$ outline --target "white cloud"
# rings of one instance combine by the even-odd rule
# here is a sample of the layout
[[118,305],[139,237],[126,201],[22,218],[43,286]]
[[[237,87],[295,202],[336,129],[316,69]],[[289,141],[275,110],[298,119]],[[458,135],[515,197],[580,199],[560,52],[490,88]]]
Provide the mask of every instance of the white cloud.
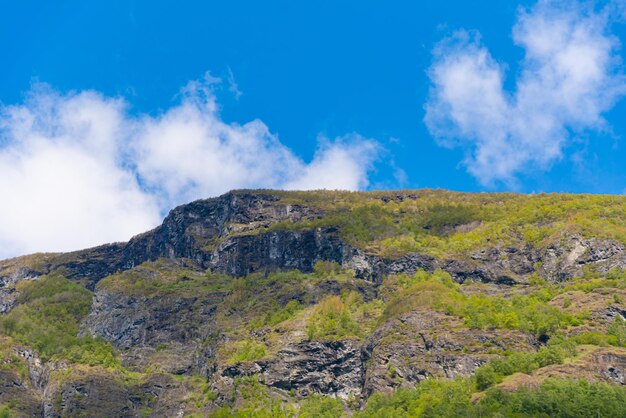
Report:
[[367,173],[373,168],[373,164],[381,147],[374,141],[365,139],[357,134],[351,134],[332,142],[325,138],[320,138],[320,145],[312,162],[307,165],[300,165],[291,180],[284,184],[284,188],[293,190],[302,189],[306,190],[315,189],[339,189],[354,190],[363,189],[368,186],[368,180]]
[[119,152],[125,122],[123,118],[123,103],[118,100],[107,99],[93,92],[62,96],[38,86],[24,105],[2,108],[0,115],[0,193],[3,197],[3,203],[0,207],[0,258],[35,251],[55,251],[76,249],[96,244],[124,239],[130,234],[152,227],[159,220],[159,211],[156,202],[139,188],[134,175],[121,164]]
[[569,1],[556,2],[540,1],[531,11],[521,10],[513,32],[513,40],[526,51],[514,92],[506,92],[503,85],[505,66],[497,62],[481,43],[479,35],[461,31],[441,43],[434,51],[434,62],[429,72],[432,84],[425,120],[431,133],[445,146],[466,146],[472,152],[465,162],[469,171],[485,185],[493,185],[494,181],[514,182],[516,174],[533,169],[547,169],[549,164],[562,157],[563,150],[574,133],[588,129],[601,130],[606,126],[602,116],[626,91],[625,79],[619,68],[620,63],[618,54],[619,40],[609,33],[611,20],[608,8],[598,12]]
[[322,138],[314,158],[308,165],[286,148],[261,120],[254,120],[242,125],[224,122],[220,117],[214,95],[207,84],[192,82],[185,88],[181,104],[158,117],[145,117],[138,121],[136,134],[132,140],[131,159],[135,164],[138,176],[164,199],[174,204],[206,196],[213,196],[235,188],[254,188],[259,187],[297,189],[344,189],[355,190],[367,187],[369,174],[378,151],[377,143],[354,134],[339,138],[332,142]]
[[333,141],[321,140],[313,161],[305,163],[279,141],[262,121],[256,120],[244,124],[228,123],[221,119],[211,85],[220,81],[207,76],[202,82],[190,82],[182,91],[180,103],[158,116],[133,116],[128,113],[124,99],[111,99],[92,91],[78,92],[62,95],[43,85],[35,86],[23,104],[0,107],[0,193],[5,197],[0,208],[0,258],[38,251],[69,251],[108,242],[125,240],[158,224],[162,213],[173,206],[195,199],[218,195],[234,188],[361,189],[368,186],[368,177],[379,150],[377,143],[354,134]]

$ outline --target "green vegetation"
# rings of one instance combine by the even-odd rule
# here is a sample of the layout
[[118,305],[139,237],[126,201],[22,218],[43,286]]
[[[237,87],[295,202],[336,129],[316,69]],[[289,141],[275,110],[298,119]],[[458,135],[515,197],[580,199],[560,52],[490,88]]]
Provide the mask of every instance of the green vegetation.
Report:
[[601,383],[590,383],[584,380],[575,381],[559,379],[549,379],[536,388],[523,387],[513,392],[505,392],[494,389],[489,391],[478,402],[473,403],[471,397],[473,387],[470,378],[444,381],[432,380],[424,381],[414,389],[399,389],[391,396],[376,394],[369,398],[365,410],[355,414],[355,418],[384,417],[396,418],[423,417],[481,417],[526,416],[557,417],[625,417],[626,413],[623,407],[626,403],[626,389],[620,386]]
[[[317,395],[299,398],[300,389],[271,389],[264,385],[265,374],[241,377],[255,369],[246,363],[234,379],[222,374],[219,381],[187,375],[189,369],[159,368],[154,364],[170,365],[181,350],[179,341],[159,341],[146,351],[147,366],[136,366],[138,371],[125,370],[111,344],[100,339],[78,337],[79,325],[89,312],[92,294],[80,284],[55,275],[18,283],[19,303],[9,314],[0,316],[0,371],[28,382],[27,363],[12,351],[16,344],[34,348],[44,361],[62,359],[74,364],[69,369],[52,372],[52,379],[60,383],[98,372],[125,388],[142,388],[160,370],[174,370],[177,376],[159,373],[178,385],[186,406],[199,416],[230,417],[354,417],[625,416],[626,388],[590,381],[597,378],[584,353],[623,353],[626,346],[626,321],[608,316],[607,309],[623,309],[626,298],[626,271],[618,268],[605,272],[585,268],[583,276],[561,283],[548,282],[534,273],[527,285],[503,286],[476,283],[458,284],[444,271],[391,275],[378,284],[356,279],[353,272],[333,262],[319,261],[311,274],[294,271],[252,274],[237,278],[198,269],[188,260],[162,260],[143,264],[99,281],[98,288],[130,295],[154,313],[173,319],[166,326],[180,326],[180,340],[202,343],[206,370],[218,377],[223,367],[262,359],[269,364],[286,344],[306,345],[306,341],[358,340],[377,343],[370,359],[392,387],[401,387],[391,394],[374,394],[365,404]],[[245,230],[241,234],[278,230],[304,230],[316,227],[337,227],[344,241],[372,253],[395,259],[412,251],[479,264],[470,254],[485,247],[545,248],[569,234],[626,241],[626,197],[567,195],[468,194],[426,190],[405,193],[278,192],[282,203],[304,205],[323,212],[323,216],[304,216],[300,222],[287,221],[265,228]],[[471,377],[446,380],[428,357],[441,356],[440,362],[466,354],[481,365]],[[141,392],[137,412],[146,417],[158,411],[157,395]],[[426,379],[414,388],[406,388],[406,367],[418,367],[423,359]],[[39,255],[23,259],[25,264],[45,267],[65,256]],[[0,408],[0,418],[15,413],[7,400]],[[424,359],[412,358],[413,347],[424,348]],[[575,376],[579,381],[549,378],[545,376]],[[180,319],[164,305],[180,307]],[[11,273],[22,267],[15,263],[4,270]],[[212,248],[223,238],[216,238],[205,244]],[[400,344],[413,344],[405,353]]]
[[[537,280],[524,292],[507,297],[466,290],[466,286],[454,282],[448,273],[441,271],[387,276],[377,290],[376,298],[366,301],[351,272],[343,269],[335,263],[319,262],[312,274],[290,271],[226,280],[224,276],[166,267],[159,261],[142,265],[133,273],[122,273],[108,278],[102,285],[108,288],[153,297],[171,294],[181,296],[223,294],[221,320],[233,325],[233,340],[219,349],[226,365],[258,360],[270,354],[273,330],[262,340],[252,337],[254,330],[280,328],[293,321],[305,321],[308,339],[333,340],[350,338],[363,339],[383,323],[412,310],[433,310],[458,319],[460,326],[470,329],[504,329],[519,330],[550,339],[547,345],[534,352],[506,352],[478,369],[473,377],[448,381],[429,378],[414,389],[399,389],[391,396],[373,395],[363,411],[353,411],[356,417],[383,416],[485,416],[525,414],[565,416],[589,400],[589,394],[609,388],[602,411],[609,413],[625,393],[607,385],[549,380],[534,389],[521,389],[514,392],[503,392],[496,386],[515,373],[530,374],[543,367],[560,364],[576,356],[576,346],[582,344],[626,346],[626,323],[618,318],[606,328],[606,332],[587,331],[566,339],[561,336],[561,332],[584,323],[587,315],[567,313],[550,302],[557,296],[570,291],[561,304],[564,309],[576,306],[575,292],[595,292],[623,288],[626,275],[620,270],[614,270],[603,276],[593,272],[568,283],[552,284]],[[111,345],[99,339],[77,337],[79,321],[88,314],[92,294],[80,285],[58,276],[46,276],[37,281],[20,283],[20,305],[0,320],[0,329],[6,335],[39,351],[44,359],[64,358],[76,363],[121,368]],[[224,407],[211,413],[216,417],[314,417],[337,417],[345,415],[344,404],[338,399],[312,395],[299,403],[277,399],[253,376],[238,379],[233,394],[238,400],[233,407]],[[205,408],[218,396],[203,382],[188,398],[197,408]],[[554,403],[567,395],[569,403],[563,403],[563,409],[554,409]],[[478,402],[472,402],[472,395],[485,391]],[[140,412],[149,415],[153,409],[146,405]],[[157,352],[168,348],[164,345],[157,347]],[[614,303],[615,293],[607,292]],[[150,271],[152,281],[145,279]]]
[[295,416],[295,409],[294,405],[286,403],[272,397],[267,388],[258,382],[257,376],[248,376],[235,379],[233,396],[237,398],[232,400],[237,402],[238,406],[234,408],[224,406],[211,413],[208,417],[215,418],[289,418]]
[[384,314],[384,318],[390,318],[409,311],[422,308],[438,310],[464,319],[465,325],[470,329],[517,329],[540,336],[550,336],[560,329],[580,324],[585,315],[573,316],[547,303],[552,299],[552,293],[541,289],[525,294],[515,295],[508,298],[483,294],[466,296],[462,291],[461,286],[454,282],[448,273],[439,270],[431,274],[419,270],[415,275],[401,275],[389,279],[387,294],[389,298]]
[[296,313],[302,310],[302,305],[296,300],[291,300],[283,307],[277,304],[274,305],[274,308],[267,312],[265,316],[254,319],[250,323],[250,327],[254,329],[266,326],[271,327],[294,317]]
[[248,361],[258,360],[266,355],[266,345],[249,340],[235,342],[234,344],[226,347],[225,350],[228,354],[228,363],[233,364]]
[[228,292],[231,288],[233,279],[226,275],[200,272],[186,268],[184,264],[176,263],[169,260],[160,259],[153,262],[146,262],[136,268],[109,276],[98,283],[98,287],[109,290],[122,292],[133,295],[152,297],[158,295],[197,296],[206,295],[213,292]]
[[[347,337],[359,338],[368,334],[376,324],[382,310],[383,302],[377,299],[366,304],[360,291],[374,288],[373,284],[357,280],[352,271],[342,269],[337,263],[321,261],[316,264],[313,273],[307,274],[298,271],[276,272],[267,275],[252,274],[242,278],[233,279],[228,292],[221,302],[219,320],[226,325],[231,342],[220,350],[224,358],[232,363],[255,360],[280,349],[280,335],[292,326],[306,329],[309,339],[337,339]],[[257,340],[260,332],[263,336],[263,342]],[[261,353],[258,343],[267,349]],[[254,355],[249,351],[255,346]]]
[[517,373],[522,373],[529,374],[540,368],[555,364],[561,364],[565,359],[576,355],[576,341],[572,339],[567,340],[555,337],[545,346],[540,348],[537,352],[515,352],[505,357],[492,360],[492,361],[476,370],[474,377],[477,390],[482,391],[498,383],[502,382],[504,377]]
[[309,320],[307,328],[307,334],[309,339],[339,339],[349,337],[358,337],[361,333],[359,325],[352,317],[352,313],[349,308],[355,305],[350,299],[358,296],[352,293],[343,299],[338,296],[330,296],[321,301],[315,308]]
[[[474,292],[469,294],[444,271],[429,273],[421,270],[413,275],[398,275],[386,277],[379,289],[379,297],[366,302],[362,294],[352,286],[354,279],[351,272],[343,270],[335,263],[319,263],[313,275],[294,272],[274,273],[267,276],[254,275],[235,280],[224,302],[228,309],[230,319],[237,318],[238,327],[246,327],[252,330],[264,327],[274,327],[292,320],[303,312],[307,314],[306,328],[308,340],[335,340],[348,338],[361,339],[367,337],[377,326],[406,312],[422,309],[432,310],[461,319],[466,328],[487,330],[504,329],[524,331],[546,340],[569,328],[584,324],[588,313],[571,314],[550,303],[554,297],[566,291],[572,284],[550,285],[541,281],[527,292],[507,297]],[[340,295],[332,294],[324,296],[316,303],[311,297],[311,288],[328,280],[336,280],[344,287]],[[228,355],[231,362],[252,360],[254,356],[249,353],[251,347],[246,331],[240,341],[231,344],[229,353],[242,352],[242,356]],[[620,345],[624,338],[624,329],[617,321],[608,334],[602,334],[606,345]],[[289,294],[307,295],[301,301],[291,299],[281,307],[275,300],[285,300]],[[602,284],[617,284],[613,279],[606,279]],[[587,334],[578,337],[577,343],[582,343]],[[263,355],[257,350],[256,358]]]
[[532,333],[538,337],[554,334],[557,330],[581,323],[581,319],[563,312],[559,309],[548,304],[548,300],[543,299],[541,294],[532,293],[528,295],[516,295],[511,298],[497,297],[491,297],[484,295],[472,296],[467,299],[463,314],[467,326],[471,329],[491,329],[495,328],[516,329]]
[[302,402],[298,416],[301,418],[334,418],[342,416],[344,412],[343,404],[339,399],[326,396],[316,395],[312,395]]
[[239,377],[235,381],[234,397],[233,402],[238,406],[232,407],[223,406],[208,415],[212,418],[297,418],[336,418],[345,416],[343,403],[339,399],[320,395],[312,395],[300,402],[298,407],[295,399],[290,399],[291,402],[272,397],[267,388],[258,382],[258,376]]
[[[542,285],[554,293],[560,293],[570,291],[581,291],[588,293],[598,289],[626,289],[626,270],[619,268],[613,268],[604,275],[591,269],[584,269],[582,277],[576,278],[568,282],[556,285],[557,284],[549,285],[544,283]],[[613,297],[620,298],[619,294]],[[622,303],[617,301],[614,300],[615,303]]]
[[[296,270],[281,272],[274,272],[266,275],[260,274],[251,274],[245,277],[230,280],[228,287],[223,289],[228,293],[223,301],[224,311],[228,313],[226,320],[235,321],[246,328],[255,329],[266,326],[271,327],[293,318],[300,312],[316,302],[318,298],[323,298],[328,291],[323,285],[329,281],[338,284],[339,288],[347,292],[356,291],[358,282],[354,277],[354,272],[347,270],[343,270],[337,263],[320,262],[316,265],[313,273],[306,274]],[[362,286],[374,287],[373,285],[360,282]]]
[[[584,380],[548,379],[536,387],[522,387],[512,392],[506,392],[496,389],[489,390],[477,401],[473,401],[472,396],[474,389],[472,379],[437,380],[429,379],[412,389],[402,388],[397,390],[391,395],[375,394],[370,397],[362,411],[356,410],[352,412],[355,418],[372,418],[385,417],[394,418],[439,417],[501,417],[505,416],[564,417],[626,417],[623,406],[626,402],[626,389],[620,386],[603,383],[591,383]],[[291,405],[270,397],[260,384],[249,377],[238,382],[242,395],[241,406],[231,409],[224,407],[211,414],[212,418],[233,417],[273,417],[282,418],[293,417],[308,418],[312,417],[335,418],[348,416],[340,400],[333,398],[314,395],[302,402],[298,412]]]
[[36,281],[25,281],[20,283],[19,305],[6,315],[0,317],[0,329],[4,335],[10,336],[19,342],[36,349],[43,359],[62,358],[78,363],[93,365],[99,364],[110,367],[119,367],[119,361],[111,345],[103,340],[77,336],[79,322],[88,314],[91,303],[91,293],[80,285],[59,276],[45,276]]
[[[563,231],[601,238],[612,238],[626,244],[626,200],[623,196],[546,194],[526,195],[507,193],[481,194],[458,193],[441,190],[419,190],[413,191],[356,193],[323,191],[307,192],[277,192],[284,203],[304,205],[322,210],[326,213],[322,219],[304,220],[297,223],[285,222],[272,226],[271,229],[305,230],[314,227],[338,226],[344,239],[356,246],[392,257],[397,257],[412,251],[439,256],[463,255],[488,243],[492,245],[510,245],[518,243],[530,243],[541,247],[557,239]],[[404,194],[405,198],[399,199],[395,197]]]
[[400,388],[391,396],[386,396],[379,393],[372,395],[368,400],[364,410],[355,414],[355,418],[386,417],[392,418],[417,417],[464,417],[471,416],[472,403],[470,399],[472,392],[472,383],[469,379],[441,380],[430,379],[420,383],[415,389]]
[[206,406],[213,401],[217,399],[217,394],[212,391],[206,379],[200,376],[193,376],[187,380],[187,384],[193,389],[192,393],[189,395],[187,399],[195,404],[196,407],[201,408]]
[[[552,298],[553,293],[538,289],[527,294],[515,295],[509,298],[482,294],[466,295],[459,284],[453,281],[448,273],[438,270],[431,274],[421,270],[413,275],[402,275],[387,277],[380,290],[383,299],[377,299],[368,303],[364,302],[362,296],[354,292],[345,293],[341,296],[330,296],[319,302],[313,310],[309,319],[307,331],[309,339],[337,339],[349,337],[363,337],[378,323],[416,309],[426,309],[439,311],[462,318],[468,329],[515,329],[535,334],[537,337],[554,335],[558,330],[581,324],[585,316],[568,314],[548,303]],[[369,318],[369,323],[363,318]]]
[[612,345],[623,347],[626,347],[626,321],[618,317],[613,320],[613,321],[609,326],[607,330],[608,339],[607,342]]
[[443,311],[450,314],[459,312],[458,306],[467,299],[460,291],[460,286],[452,280],[448,273],[441,271],[436,271],[432,275],[420,269],[416,274],[391,276],[384,281],[381,292],[388,301],[384,313],[384,319],[390,319],[403,313],[418,309],[425,308]]
[[578,380],[548,379],[537,389],[523,387],[512,393],[504,393],[500,391],[492,391],[478,404],[478,408],[493,415],[497,413],[501,416],[512,416],[516,415],[529,416],[562,417],[590,417],[594,416],[607,417],[622,417],[626,416],[624,408],[626,401],[626,389],[620,386],[603,383],[590,383],[584,380]]
[[[330,295],[319,301],[312,309],[307,324],[307,336],[309,340],[333,340],[345,338],[361,338],[367,335],[373,330],[382,314],[385,304],[381,299],[375,299],[366,303],[361,293],[347,286],[340,295]],[[354,282],[354,272],[343,270],[337,263],[317,262],[313,276],[317,279],[332,280],[339,280],[343,283]]]

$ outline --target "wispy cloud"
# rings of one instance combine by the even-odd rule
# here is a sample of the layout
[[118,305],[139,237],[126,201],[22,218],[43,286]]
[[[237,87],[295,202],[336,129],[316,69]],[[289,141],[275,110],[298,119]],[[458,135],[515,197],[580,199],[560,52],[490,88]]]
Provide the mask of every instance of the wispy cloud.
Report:
[[434,62],[429,71],[432,87],[426,109],[425,122],[432,133],[443,146],[462,146],[468,148],[468,156],[464,163],[469,171],[484,185],[492,185],[499,180],[512,185],[517,174],[530,170],[547,169],[552,162],[561,158],[565,147],[576,132],[587,130],[602,130],[607,126],[603,116],[626,91],[626,84],[618,52],[620,45],[618,39],[610,33],[611,24],[616,17],[614,5],[610,5],[599,11],[594,11],[591,6],[568,1],[540,1],[532,10],[520,10],[517,22],[513,29],[513,41],[526,51],[514,91],[509,92],[504,89],[505,66],[494,59],[483,44],[477,32],[459,31],[439,44],[434,51]]
[[239,88],[231,68],[229,67],[227,68],[228,74],[227,79],[229,87],[229,91],[234,95],[236,100],[238,100],[243,94],[243,93]]
[[353,134],[331,140],[321,138],[315,158],[307,164],[277,138],[261,120],[255,120],[242,124],[225,122],[221,117],[213,88],[220,81],[207,75],[203,80],[190,82],[182,91],[179,103],[158,116],[131,116],[122,98],[110,98],[93,91],[61,94],[44,85],[35,86],[23,104],[0,107],[0,193],[4,198],[0,210],[0,258],[37,251],[62,251],[82,248],[106,242],[125,240],[156,225],[165,211],[175,205],[195,199],[218,195],[233,188],[361,189],[367,187],[369,174],[381,148],[376,142]]

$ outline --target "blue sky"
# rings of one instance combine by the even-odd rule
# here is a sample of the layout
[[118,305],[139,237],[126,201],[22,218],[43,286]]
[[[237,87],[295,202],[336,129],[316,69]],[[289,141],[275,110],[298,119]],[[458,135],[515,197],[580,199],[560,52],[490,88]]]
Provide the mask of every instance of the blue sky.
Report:
[[[437,187],[466,191],[572,192],[623,193],[626,189],[626,108],[621,45],[626,39],[625,8],[620,2],[512,1],[372,2],[368,1],[266,2],[152,1],[121,1],[5,2],[0,13],[0,80],[0,178],[0,191],[16,197],[0,214],[0,257],[41,250],[65,250],[126,238],[157,223],[170,207],[191,199],[219,194],[231,187],[330,188],[364,189]],[[44,198],[50,209],[46,218],[33,208]],[[71,237],[59,244],[60,230]],[[59,229],[48,226],[53,218]]]

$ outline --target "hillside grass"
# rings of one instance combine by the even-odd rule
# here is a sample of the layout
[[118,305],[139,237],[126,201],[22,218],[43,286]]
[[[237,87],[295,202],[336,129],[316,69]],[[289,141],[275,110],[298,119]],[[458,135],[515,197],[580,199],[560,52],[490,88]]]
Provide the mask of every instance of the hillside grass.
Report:
[[626,413],[623,407],[626,403],[626,387],[601,383],[592,383],[585,380],[549,379],[537,387],[522,387],[513,392],[505,392],[495,389],[490,390],[477,402],[472,402],[472,395],[475,389],[472,379],[458,379],[454,380],[426,380],[413,389],[399,389],[391,396],[376,394],[369,398],[364,410],[355,413],[354,418],[385,417],[401,418],[418,417],[519,417],[525,416],[542,417],[625,417]]
[[290,192],[270,191],[280,197],[282,203],[307,206],[323,211],[324,216],[319,219],[305,220],[295,223],[288,221],[272,225],[269,230],[303,230],[319,227],[339,227],[343,239],[353,245],[383,256],[395,258],[413,251],[440,257],[458,256],[485,246],[530,244],[541,247],[559,238],[563,232],[576,233],[586,237],[606,238],[626,243],[626,196],[545,193],[529,195],[509,193],[460,193],[442,190],[423,189],[387,192],[352,192],[330,191]]
[[152,262],[145,262],[132,269],[110,275],[99,282],[98,287],[106,290],[123,293],[135,296],[153,297],[159,295],[175,295],[183,297],[196,296],[205,296],[210,293],[231,291],[233,284],[233,278],[223,274],[214,274],[210,272],[204,272],[192,269],[184,263],[174,262],[164,259],[160,259]]
[[79,323],[89,312],[92,296],[90,292],[82,286],[60,276],[45,276],[35,281],[22,281],[18,286],[20,293],[17,306],[7,314],[0,317],[0,331],[17,342],[36,349],[44,360],[55,359],[66,359],[73,362],[94,365],[98,364],[110,367],[118,367],[120,363],[113,347],[106,341],[89,337],[78,337]]

